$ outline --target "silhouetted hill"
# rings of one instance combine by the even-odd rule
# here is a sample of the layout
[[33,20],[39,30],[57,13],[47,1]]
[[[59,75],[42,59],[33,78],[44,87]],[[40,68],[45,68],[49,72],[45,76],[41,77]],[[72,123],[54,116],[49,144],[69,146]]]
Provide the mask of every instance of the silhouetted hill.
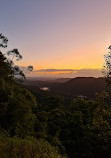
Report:
[[61,95],[66,97],[70,96],[68,97],[84,97],[89,99],[93,99],[95,98],[95,94],[96,92],[99,93],[103,90],[107,90],[109,93],[111,92],[110,87],[106,87],[106,82],[104,78],[100,78],[86,77],[76,77],[78,78],[74,78],[67,81],[67,78],[66,81],[68,82],[64,82],[65,80],[64,78],[62,83],[62,79],[59,79],[60,82],[56,82],[58,80],[55,80],[55,82],[51,82],[49,81],[50,82],[46,81],[48,82],[42,81],[26,81],[24,84],[27,86],[31,85],[30,86],[30,87],[33,86],[32,90],[32,92],[34,87],[38,87],[38,89],[44,87],[48,87],[51,92],[55,94]]
[[77,78],[71,79],[71,80],[63,84],[59,85],[59,87],[57,87],[56,86],[55,91],[62,94],[63,93],[65,95],[70,95],[75,97],[82,96],[87,96],[87,98],[95,98],[95,94],[96,92],[100,93],[103,89],[104,91],[104,89],[109,91],[109,88],[106,87],[106,82],[104,78],[100,78],[86,77],[79,77]]
[[69,81],[70,80],[72,79],[70,78],[57,78],[59,79],[54,79],[47,82],[61,83],[64,83]]
[[60,82],[61,83],[69,81],[71,78],[56,78],[48,77],[50,78],[46,77],[28,77],[26,81],[24,82],[31,81],[38,81],[51,82]]
[[29,80],[32,81],[39,81],[37,80],[42,81],[49,81],[57,79],[54,77],[27,77],[28,82]]

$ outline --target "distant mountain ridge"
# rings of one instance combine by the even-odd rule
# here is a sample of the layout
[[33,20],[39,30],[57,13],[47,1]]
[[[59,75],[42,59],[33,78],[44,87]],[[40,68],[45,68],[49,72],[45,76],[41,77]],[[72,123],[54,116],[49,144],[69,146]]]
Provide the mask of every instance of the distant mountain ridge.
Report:
[[39,81],[52,82],[65,82],[70,80],[72,78],[58,78],[52,77],[54,78],[50,77],[27,77],[27,81]]
[[81,95],[86,96],[89,98],[94,98],[95,96],[96,91],[98,93],[100,93],[103,89],[104,91],[104,89],[109,91],[109,88],[106,87],[106,82],[104,78],[100,78],[86,77],[78,77],[73,79],[72,79],[60,86],[59,85],[60,89],[60,92],[66,92],[67,95],[74,95],[72,96],[77,97]]
[[26,81],[24,84],[27,86],[33,86],[32,91],[34,87],[38,87],[38,89],[42,88],[43,87],[48,87],[53,93],[65,96],[69,96],[74,97],[84,96],[88,98],[89,99],[94,99],[95,97],[95,93],[99,93],[103,90],[105,90],[109,92],[110,94],[111,92],[111,88],[106,86],[106,83],[105,78],[101,78],[87,77],[79,77],[71,79],[67,78],[56,79],[52,81],[50,81],[50,80],[46,82],[47,81]]

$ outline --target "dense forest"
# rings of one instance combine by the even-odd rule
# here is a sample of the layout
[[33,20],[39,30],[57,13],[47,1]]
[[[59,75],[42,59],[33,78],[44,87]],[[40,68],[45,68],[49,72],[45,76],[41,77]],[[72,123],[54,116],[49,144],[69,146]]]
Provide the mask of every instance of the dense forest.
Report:
[[[67,98],[42,91],[32,92],[21,83],[25,78],[24,73],[14,64],[13,57],[17,60],[22,58],[17,49],[9,51],[6,55],[0,52],[0,158],[65,158],[90,158],[99,157],[97,158],[111,157],[111,105],[110,98],[108,94],[105,90],[100,93],[99,94],[95,92],[96,100],[91,100],[80,98],[67,99]],[[1,34],[0,35],[1,42],[0,47],[6,48],[8,39]]]

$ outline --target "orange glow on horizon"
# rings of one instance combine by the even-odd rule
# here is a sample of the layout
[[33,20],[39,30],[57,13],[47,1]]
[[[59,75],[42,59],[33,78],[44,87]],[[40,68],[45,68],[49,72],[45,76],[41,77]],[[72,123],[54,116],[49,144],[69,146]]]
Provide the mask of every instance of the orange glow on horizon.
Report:
[[77,73],[77,71],[72,71],[74,70],[70,71],[61,71],[49,72],[43,72],[45,71],[41,72],[38,71],[37,73],[37,71],[32,73],[36,74],[45,74],[43,75],[50,74],[54,75],[57,74],[62,74],[73,73]]
[[[101,50],[99,45],[99,48],[98,49],[95,45],[95,47],[92,46],[92,47],[83,48],[83,49],[69,51],[61,54],[57,56],[53,57],[53,55],[50,55],[52,56],[45,58],[40,59],[42,60],[35,60],[38,58],[36,57],[33,59],[30,58],[30,61],[24,58],[18,63],[16,63],[20,66],[24,66],[33,65],[34,69],[34,70],[45,69],[102,69],[102,66],[104,62],[104,55],[106,51],[105,50]],[[83,52],[82,56],[81,53],[81,52]]]

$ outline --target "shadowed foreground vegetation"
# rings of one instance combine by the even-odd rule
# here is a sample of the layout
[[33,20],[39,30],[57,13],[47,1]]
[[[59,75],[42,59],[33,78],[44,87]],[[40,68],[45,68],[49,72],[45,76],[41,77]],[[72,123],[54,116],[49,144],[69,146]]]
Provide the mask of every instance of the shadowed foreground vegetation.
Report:
[[32,137],[27,137],[23,139],[22,139],[18,137],[14,137],[12,138],[3,133],[0,133],[0,157],[3,158],[62,158],[62,156],[58,154],[58,151],[47,142],[43,140],[37,140]]
[[[53,95],[49,93],[40,91],[33,91],[33,94],[27,89],[23,87],[20,83],[25,77],[22,71],[8,58],[4,54],[0,52],[0,158],[61,158],[65,157],[72,158],[107,158],[111,157],[111,102],[108,94],[104,91],[99,94],[96,94],[96,100],[87,100],[80,98],[69,99],[62,97]],[[20,55],[16,49],[10,52],[14,53],[18,61],[19,55]],[[8,40],[1,35],[1,39],[3,39],[6,44]]]

